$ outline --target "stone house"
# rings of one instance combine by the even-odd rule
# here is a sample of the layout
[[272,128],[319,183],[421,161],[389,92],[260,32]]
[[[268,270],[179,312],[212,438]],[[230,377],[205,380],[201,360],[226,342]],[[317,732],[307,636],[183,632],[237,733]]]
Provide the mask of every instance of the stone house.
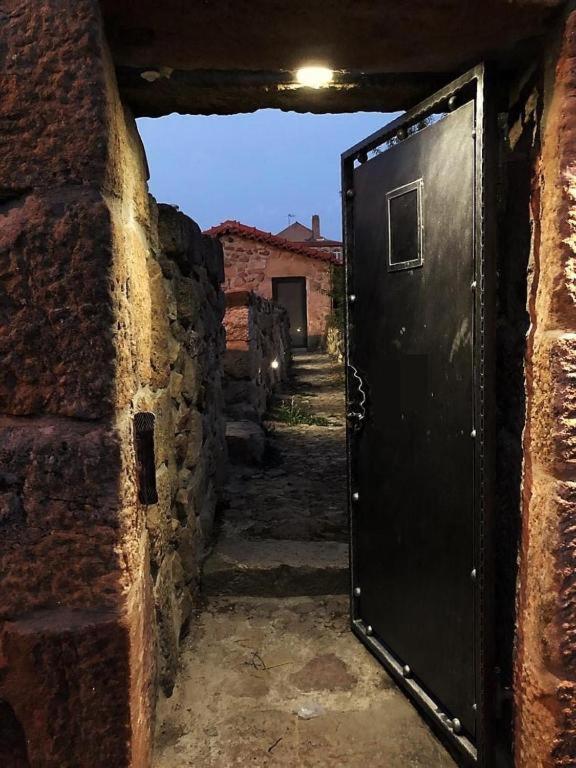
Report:
[[331,265],[336,263],[336,256],[331,252],[311,245],[303,241],[291,241],[230,219],[210,229],[205,233],[219,239],[224,251],[225,276],[224,291],[251,290],[265,298],[274,300],[287,308],[290,320],[293,347],[315,348],[324,342],[328,318],[332,309],[331,290]]

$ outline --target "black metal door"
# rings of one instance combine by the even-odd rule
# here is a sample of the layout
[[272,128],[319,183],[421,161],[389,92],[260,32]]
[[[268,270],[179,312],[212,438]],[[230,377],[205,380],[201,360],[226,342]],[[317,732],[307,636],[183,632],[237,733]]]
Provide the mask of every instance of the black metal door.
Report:
[[344,154],[344,176],[349,307],[348,320],[350,495],[352,530],[353,627],[361,639],[376,653],[412,696],[424,707],[469,763],[477,759],[478,717],[483,695],[480,674],[482,616],[479,612],[479,542],[484,533],[478,500],[485,493],[483,459],[484,433],[485,329],[477,307],[484,313],[485,261],[479,216],[482,195],[479,120],[483,107],[477,73],[373,137]]
[[306,277],[283,277],[281,278],[272,278],[273,296],[274,301],[285,307],[288,313],[290,324],[290,335],[293,348],[306,347],[308,342],[307,325],[307,300]]

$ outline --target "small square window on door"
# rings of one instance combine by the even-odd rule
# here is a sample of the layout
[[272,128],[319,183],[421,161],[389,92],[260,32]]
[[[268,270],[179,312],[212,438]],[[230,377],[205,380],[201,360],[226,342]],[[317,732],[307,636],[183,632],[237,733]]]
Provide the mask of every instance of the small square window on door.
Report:
[[388,271],[396,271],[416,268],[423,265],[423,229],[422,200],[423,180],[419,179],[387,192],[386,197],[388,237]]

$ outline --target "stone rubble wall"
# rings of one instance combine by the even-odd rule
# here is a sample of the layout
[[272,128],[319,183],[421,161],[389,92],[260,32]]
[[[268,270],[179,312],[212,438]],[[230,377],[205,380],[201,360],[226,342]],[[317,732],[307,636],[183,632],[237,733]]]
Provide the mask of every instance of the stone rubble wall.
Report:
[[134,411],[152,411],[156,416],[155,433],[156,475],[159,503],[146,507],[146,522],[150,542],[151,572],[154,583],[154,601],[158,626],[160,683],[165,694],[170,694],[175,681],[180,635],[189,618],[197,594],[201,563],[212,533],[213,523],[226,461],[223,412],[222,367],[225,339],[222,322],[225,302],[220,286],[223,279],[223,259],[221,247],[217,240],[202,235],[196,223],[169,205],[152,205],[158,224],[158,237],[151,251],[148,265],[151,286],[152,344],[152,379],[134,396]]
[[[224,321],[226,332],[226,352],[224,360],[225,383],[224,388],[226,411],[231,419],[260,421],[267,409],[272,393],[278,384],[287,379],[291,358],[291,351],[288,316],[285,309],[249,291],[226,293],[226,311]],[[275,361],[279,363],[277,369],[271,364]]]
[[272,278],[296,276],[306,278],[308,327],[308,346],[312,348],[320,346],[324,343],[327,322],[332,308],[330,262],[323,259],[317,259],[237,235],[228,234],[219,236],[224,249],[225,269],[225,292],[240,291],[253,291],[264,298],[273,300]]

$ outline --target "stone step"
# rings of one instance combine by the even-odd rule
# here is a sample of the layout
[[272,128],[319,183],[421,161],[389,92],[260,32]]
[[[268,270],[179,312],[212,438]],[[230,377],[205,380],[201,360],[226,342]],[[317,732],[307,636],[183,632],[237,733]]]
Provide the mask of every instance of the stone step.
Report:
[[236,464],[249,465],[253,464],[257,465],[261,464],[263,459],[266,445],[266,439],[264,431],[260,425],[250,420],[240,420],[226,422],[226,431],[225,433],[228,453],[230,461]]
[[284,597],[329,594],[346,594],[349,588],[348,547],[347,543],[335,542],[269,540],[248,540],[238,537],[223,537],[204,565],[202,584],[203,593],[208,596],[229,595]]

